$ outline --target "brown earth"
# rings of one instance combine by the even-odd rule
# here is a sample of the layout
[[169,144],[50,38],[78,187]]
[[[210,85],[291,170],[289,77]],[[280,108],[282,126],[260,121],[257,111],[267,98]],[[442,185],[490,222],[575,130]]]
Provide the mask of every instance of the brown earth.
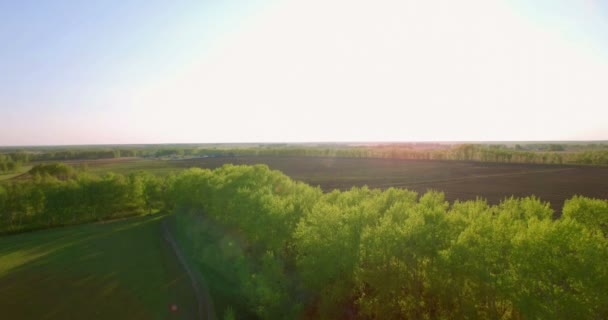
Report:
[[565,200],[575,195],[580,195],[596,198],[608,198],[608,167],[570,166],[491,163],[455,161],[404,160],[382,159],[300,157],[218,157],[170,161],[172,166],[187,167],[216,168],[226,163],[239,164],[266,164],[271,168],[281,171],[295,179],[319,186],[325,191],[336,189],[344,190],[356,186],[368,185],[373,188],[402,187],[422,193],[429,189],[442,190],[450,202],[456,200],[470,200],[480,197],[487,199],[489,203],[495,204],[506,197],[514,196],[519,197],[533,195],[550,202],[553,209],[559,212]]

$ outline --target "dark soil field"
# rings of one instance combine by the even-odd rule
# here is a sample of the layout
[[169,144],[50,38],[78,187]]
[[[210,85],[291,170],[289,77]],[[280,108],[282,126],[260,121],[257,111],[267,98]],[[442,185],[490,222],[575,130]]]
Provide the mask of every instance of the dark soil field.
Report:
[[533,195],[540,197],[543,201],[549,201],[556,212],[560,212],[564,201],[574,195],[581,195],[597,198],[608,198],[608,167],[590,167],[469,162],[453,161],[432,161],[344,158],[298,157],[220,157],[169,161],[172,167],[190,167],[215,168],[227,163],[240,164],[266,164],[271,168],[281,171],[295,179],[319,186],[325,191],[336,189],[348,189],[354,186],[368,185],[373,188],[397,187],[410,189],[421,193],[431,189],[443,191],[449,201],[474,199],[479,196],[486,199],[494,205],[506,197],[513,196],[519,197]]

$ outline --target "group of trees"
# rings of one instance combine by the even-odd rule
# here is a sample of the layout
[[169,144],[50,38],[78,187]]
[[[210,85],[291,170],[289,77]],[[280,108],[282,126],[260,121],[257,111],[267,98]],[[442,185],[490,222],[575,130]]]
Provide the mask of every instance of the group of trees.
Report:
[[528,151],[498,147],[468,144],[463,144],[455,147],[445,152],[443,157],[447,160],[469,160],[487,162],[526,163],[549,164],[576,164],[599,165],[608,165],[608,150],[591,148],[588,150],[582,150],[574,152],[563,152],[563,146],[556,144],[548,145],[548,151]]
[[125,216],[148,213],[162,209],[164,204],[162,197],[165,180],[144,172],[136,173],[125,176],[117,174],[108,174],[100,177],[86,173],[79,173],[71,167],[63,164],[38,165],[30,171],[31,178],[0,185],[0,233],[9,233],[42,228],[115,218]]
[[142,157],[172,155],[182,155],[186,153],[191,153],[193,149],[175,148],[141,147],[87,147],[77,148],[73,147],[64,149],[57,149],[57,147],[46,149],[39,149],[39,148],[25,151],[17,151],[4,153],[0,153],[0,163],[2,163],[4,158],[13,159],[10,161],[17,161],[21,163],[26,163],[30,161],[37,161],[41,162],[52,161],[83,160],[110,159],[124,157]]
[[20,153],[14,154],[0,154],[0,174],[7,173],[18,172],[21,168],[23,163],[28,161],[28,157]]
[[529,151],[521,149],[514,149],[501,146],[474,144],[461,144],[446,148],[426,149],[420,149],[396,145],[327,148],[323,147],[242,148],[226,149],[200,149],[190,154],[195,155],[228,156],[305,156],[375,158],[404,159],[413,160],[446,160],[515,163],[542,164],[575,164],[598,165],[608,165],[608,149],[594,149],[571,152],[560,151],[561,144],[553,148],[549,147],[547,151]]
[[58,150],[49,150],[42,152],[32,154],[32,160],[43,161],[54,161],[77,160],[109,159],[123,157],[134,157],[143,155],[143,151],[136,149],[114,149],[110,148],[106,149],[86,149],[78,150],[80,149]]
[[0,174],[5,173],[9,173],[16,172],[20,170],[22,166],[22,163],[17,161],[7,160],[0,160]]
[[608,201],[576,197],[565,202],[562,216],[556,219],[549,205],[534,197],[506,199],[498,205],[489,205],[483,200],[447,203],[442,193],[430,191],[422,195],[404,189],[373,190],[365,187],[326,193],[262,166],[226,166],[215,170],[191,169],[169,179],[168,204],[177,211],[178,238],[195,264],[215,277],[230,279],[234,287],[233,298],[236,305],[244,301],[247,310],[262,318],[303,318],[451,319],[470,318],[495,319],[604,319],[608,317],[608,270],[604,267],[608,257]]
[[66,180],[73,177],[77,174],[76,170],[72,167],[63,163],[52,163],[48,164],[38,164],[27,172],[37,180],[42,178],[53,177],[62,180]]

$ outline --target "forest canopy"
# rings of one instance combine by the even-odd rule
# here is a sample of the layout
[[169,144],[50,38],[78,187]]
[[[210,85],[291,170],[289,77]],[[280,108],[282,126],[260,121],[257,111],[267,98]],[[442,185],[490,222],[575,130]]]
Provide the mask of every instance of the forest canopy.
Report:
[[175,177],[170,185],[170,197],[176,210],[181,241],[201,268],[212,268],[215,273],[235,281],[239,300],[246,301],[244,308],[261,318],[323,318],[328,319],[358,317],[380,319],[439,319],[470,318],[493,319],[559,319],[606,318],[608,314],[608,272],[604,266],[608,255],[605,225],[607,201],[575,197],[566,202],[563,215],[556,219],[550,205],[534,197],[509,198],[492,207],[483,200],[447,203],[441,192],[431,191],[421,195],[402,189],[375,190],[364,187],[326,193],[261,166],[227,166],[214,170],[192,169]]

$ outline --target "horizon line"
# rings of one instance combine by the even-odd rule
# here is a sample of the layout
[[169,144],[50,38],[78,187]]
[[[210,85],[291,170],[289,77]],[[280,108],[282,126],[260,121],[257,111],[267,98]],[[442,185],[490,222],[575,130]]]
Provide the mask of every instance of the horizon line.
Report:
[[258,144],[256,145],[288,144],[296,145],[309,144],[391,144],[424,143],[449,144],[465,144],[470,143],[474,144],[509,143],[608,143],[608,140],[592,139],[587,140],[396,140],[374,141],[300,141],[296,142],[292,141],[251,142],[170,142],[148,143],[102,143],[80,144],[61,144],[17,145],[0,145],[0,148],[29,148],[34,147],[38,148],[43,147],[83,147],[96,146],[100,147],[107,146],[144,146],[167,145],[251,145]]

